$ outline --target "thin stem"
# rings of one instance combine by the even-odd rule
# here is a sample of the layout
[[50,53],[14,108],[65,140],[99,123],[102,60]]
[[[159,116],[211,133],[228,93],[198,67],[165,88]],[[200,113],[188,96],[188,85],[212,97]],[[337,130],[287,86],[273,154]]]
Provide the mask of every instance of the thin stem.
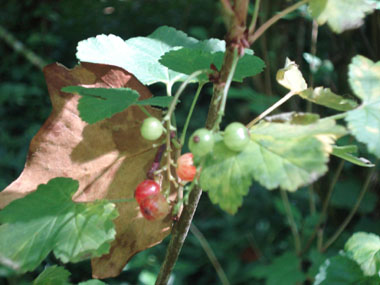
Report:
[[180,140],[180,144],[181,146],[183,145],[185,140],[186,134],[191,118],[193,112],[195,107],[201,91],[205,83],[199,83],[198,87],[196,92],[191,106],[185,122],[181,136]]
[[195,78],[203,73],[206,73],[210,70],[200,70],[193,73],[187,77],[185,81],[182,83],[174,96],[174,97],[168,110],[168,112],[165,117],[164,120],[170,120],[171,116],[172,115],[174,111],[179,98],[182,93],[188,84]]
[[121,203],[132,202],[136,201],[135,198],[127,198],[123,199],[108,199],[107,201],[111,203]]
[[255,4],[254,13],[252,17],[252,20],[249,27],[248,33],[251,34],[255,31],[256,26],[258,17],[258,13],[260,8],[260,4],[261,0],[256,0]]
[[288,220],[292,233],[294,241],[295,248],[297,255],[300,253],[301,249],[301,243],[299,234],[296,223],[294,219],[294,217],[292,213],[291,208],[286,191],[284,190],[280,190],[281,197],[283,202]]
[[340,113],[335,115],[329,116],[321,119],[321,121],[324,120],[332,120],[330,119],[337,120],[342,119],[346,117],[347,116],[347,112],[343,112],[345,113]]
[[313,184],[308,187],[309,197],[309,202],[310,214],[312,215],[316,213],[316,209],[314,195],[314,191]]
[[262,119],[273,111],[288,100],[293,96],[296,94],[292,91],[291,91],[288,93],[282,98],[266,110],[253,120],[246,126],[249,128],[250,128],[256,123]]
[[249,36],[249,43],[252,44],[269,28],[279,20],[286,15],[292,12],[297,9],[301,6],[309,2],[311,0],[303,0],[301,1],[296,3],[277,14],[271,18],[266,22],[258,29],[253,34]]
[[217,129],[222,120],[223,115],[224,117],[226,103],[229,89],[234,75],[239,58],[237,49],[234,49],[233,54],[233,59],[231,67],[230,72],[228,75],[223,91],[222,99],[218,113],[218,116],[214,125],[213,130]]
[[28,61],[37,67],[42,70],[46,64],[45,60],[40,57],[31,50],[26,47],[23,43],[19,41],[8,31],[1,25],[0,26],[0,38],[2,39],[17,52],[24,56]]
[[[318,244],[322,244],[323,240],[323,230],[319,228],[326,217],[325,223],[327,220],[326,216],[329,202],[336,184],[343,169],[344,164],[344,160],[341,160],[340,164],[339,164],[337,169],[332,180],[327,193],[325,199],[323,203],[322,210],[321,214],[312,234],[311,235],[302,251],[302,253],[306,252],[311,245],[315,237],[317,236],[318,240]],[[317,235],[318,232],[318,237]]]
[[230,283],[224,271],[214,253],[208,242],[204,236],[194,224],[192,224],[190,228],[190,230],[198,240],[200,243],[202,247],[216,271],[219,277],[222,284],[225,285],[229,285]]
[[137,105],[143,113],[149,117],[153,117],[152,116],[147,110],[144,106],[140,105]]
[[345,229],[352,219],[356,213],[360,205],[362,200],[366,193],[368,189],[373,175],[375,171],[375,168],[372,168],[368,174],[362,189],[356,202],[354,206],[351,210],[351,211],[344,221],[339,227],[334,234],[326,243],[322,248],[321,250],[322,252],[326,251],[328,247],[332,245],[340,235]]

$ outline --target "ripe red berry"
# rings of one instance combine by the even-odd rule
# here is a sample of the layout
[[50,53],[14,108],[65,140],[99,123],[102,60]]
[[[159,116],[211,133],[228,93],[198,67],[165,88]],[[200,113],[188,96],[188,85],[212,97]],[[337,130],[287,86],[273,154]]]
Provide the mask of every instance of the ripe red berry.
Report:
[[135,193],[134,195],[136,200],[139,204],[148,197],[158,193],[160,192],[160,185],[154,181],[152,180],[144,180],[138,185],[135,191]]
[[164,218],[169,212],[169,206],[165,198],[162,193],[159,193],[149,196],[140,203],[140,210],[143,216],[148,220],[158,220]]
[[191,153],[186,153],[184,154],[178,158],[177,163],[177,167],[176,171],[179,178],[184,181],[193,181],[194,178],[196,174],[196,168],[193,164],[193,154]]

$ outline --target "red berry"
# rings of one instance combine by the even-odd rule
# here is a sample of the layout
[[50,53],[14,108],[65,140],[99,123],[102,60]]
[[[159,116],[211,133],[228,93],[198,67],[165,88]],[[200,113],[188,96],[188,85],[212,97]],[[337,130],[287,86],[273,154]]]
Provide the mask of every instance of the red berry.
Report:
[[164,218],[169,212],[169,206],[165,198],[162,193],[158,193],[153,195],[152,195],[143,200],[140,204],[140,210],[143,216],[148,220],[158,220]]
[[134,196],[136,200],[139,204],[148,197],[158,193],[160,192],[160,185],[154,181],[152,180],[144,180],[144,181],[140,183],[137,187],[135,191]]
[[177,161],[177,167],[176,171],[179,178],[184,181],[193,181],[194,178],[196,174],[196,168],[193,164],[193,154],[191,153],[186,153],[179,157]]

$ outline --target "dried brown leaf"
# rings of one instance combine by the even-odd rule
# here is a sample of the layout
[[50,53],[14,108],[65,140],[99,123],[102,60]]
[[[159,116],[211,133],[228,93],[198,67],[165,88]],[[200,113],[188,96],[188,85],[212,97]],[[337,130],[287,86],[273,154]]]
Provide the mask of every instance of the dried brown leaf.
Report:
[[[90,125],[81,120],[77,107],[79,96],[75,94],[69,94],[60,91],[62,87],[74,85],[111,88],[128,87],[137,91],[140,95],[140,100],[151,97],[150,91],[131,74],[124,70],[115,66],[88,63],[84,63],[70,70],[59,64],[52,64],[45,67],[44,72],[53,109],[51,114],[31,142],[24,170],[19,177],[0,194],[0,210],[13,200],[20,198],[35,190],[39,184],[46,183],[54,177],[70,177],[79,181],[79,190],[74,196],[75,202],[85,202],[103,198],[112,199],[133,198],[134,190],[139,183],[146,178],[146,174],[152,163],[157,149],[152,147],[152,143],[147,141],[142,138],[139,131],[141,123],[146,116],[138,107],[133,106],[109,119]],[[147,221],[140,214],[137,202],[117,203],[117,208],[120,215],[115,221],[117,235],[108,254],[92,260],[93,276],[97,278],[104,278],[117,276],[131,257],[137,253],[156,244],[161,242],[164,237],[170,233],[171,225],[171,220],[169,216],[161,221]],[[156,117],[161,117],[160,111],[148,107],[149,112]]]

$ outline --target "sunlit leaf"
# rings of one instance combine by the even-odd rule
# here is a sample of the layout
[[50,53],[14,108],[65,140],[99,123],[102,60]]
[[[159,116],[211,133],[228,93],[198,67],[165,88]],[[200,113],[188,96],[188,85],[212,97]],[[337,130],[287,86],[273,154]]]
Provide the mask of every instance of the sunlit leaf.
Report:
[[379,276],[380,270],[380,239],[378,235],[363,232],[359,232],[352,235],[350,239],[346,242],[345,246],[345,250],[360,266],[366,276],[371,276],[375,275]]
[[330,27],[334,32],[339,33],[343,32],[343,31],[356,28],[362,25],[364,21],[363,20],[366,15],[373,12],[376,6],[377,5],[366,0],[311,0],[309,4],[309,8],[311,12],[312,17],[316,19],[319,25],[323,25],[327,22]]
[[354,100],[346,99],[334,93],[328,88],[317,87],[315,88],[309,88],[299,93],[302,98],[317,104],[321,105],[337,110],[342,111],[346,111],[354,109],[358,105]]
[[286,88],[290,90],[295,93],[298,93],[306,89],[307,89],[307,85],[300,70],[298,68],[297,64],[287,58],[286,61],[284,68],[279,70],[277,73],[276,78],[277,82]]
[[353,59],[349,67],[349,82],[355,94],[362,100],[362,104],[356,109],[348,112],[346,119],[348,123],[348,127],[357,140],[366,144],[370,152],[380,158],[380,62],[374,63],[370,60],[362,56],[356,56]]

